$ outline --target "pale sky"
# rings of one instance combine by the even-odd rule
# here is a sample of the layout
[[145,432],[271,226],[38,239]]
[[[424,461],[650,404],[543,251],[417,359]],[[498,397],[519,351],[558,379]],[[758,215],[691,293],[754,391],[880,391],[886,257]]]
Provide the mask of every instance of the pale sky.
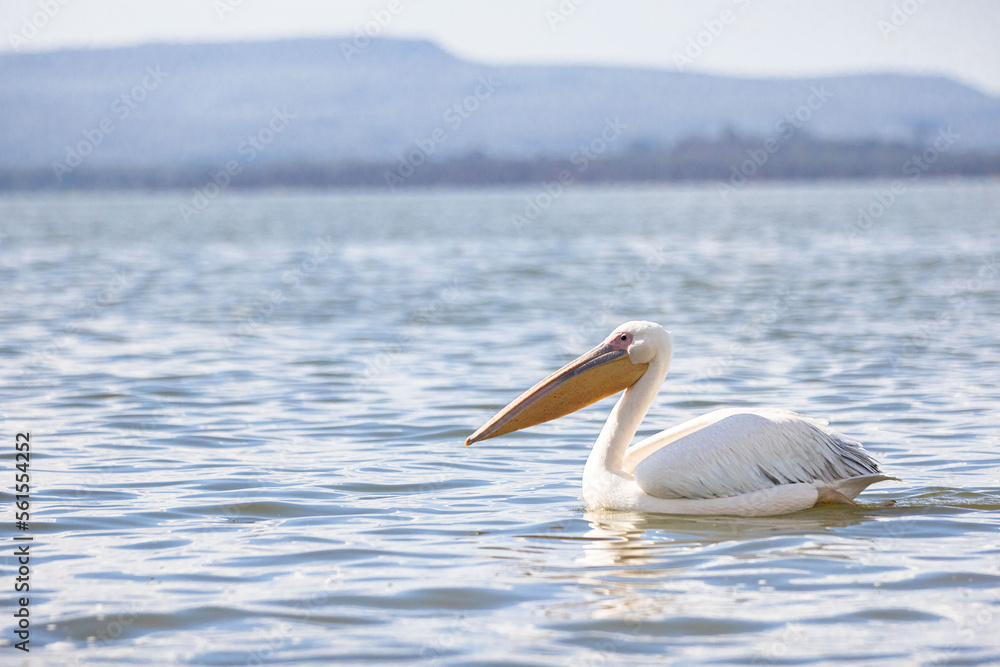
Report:
[[153,42],[254,40],[308,36],[349,37],[364,29],[384,37],[429,38],[460,58],[489,63],[593,63],[676,69],[679,61],[686,71],[758,76],[788,76],[880,71],[944,74],[1000,97],[1000,2],[991,0],[713,0],[701,2],[641,0],[0,0],[0,52],[93,47]]

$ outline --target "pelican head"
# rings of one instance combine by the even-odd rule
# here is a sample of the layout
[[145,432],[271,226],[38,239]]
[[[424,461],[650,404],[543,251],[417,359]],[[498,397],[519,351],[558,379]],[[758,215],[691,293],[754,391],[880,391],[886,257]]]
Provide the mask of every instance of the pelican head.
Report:
[[664,375],[672,355],[672,335],[654,322],[632,321],[620,326],[599,345],[536,384],[500,411],[466,440],[466,445],[512,432],[565,416],[630,387],[646,374],[652,364],[662,367]]

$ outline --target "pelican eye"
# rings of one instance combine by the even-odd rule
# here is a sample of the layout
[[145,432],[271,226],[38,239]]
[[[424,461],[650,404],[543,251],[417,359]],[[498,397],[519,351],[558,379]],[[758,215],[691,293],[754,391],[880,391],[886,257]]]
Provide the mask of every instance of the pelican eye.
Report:
[[627,334],[621,334],[620,339],[622,341],[626,341],[628,338]]

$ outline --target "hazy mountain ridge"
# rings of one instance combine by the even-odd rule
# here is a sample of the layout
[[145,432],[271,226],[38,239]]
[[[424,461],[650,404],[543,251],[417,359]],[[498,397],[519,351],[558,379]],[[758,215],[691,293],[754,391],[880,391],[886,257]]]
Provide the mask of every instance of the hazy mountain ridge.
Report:
[[[77,161],[86,168],[137,166],[169,168],[220,167],[232,161],[247,163],[247,138],[259,140],[252,161],[269,164],[369,162],[388,163],[422,149],[436,160],[479,152],[495,158],[518,160],[539,156],[564,159],[599,136],[608,121],[618,121],[625,129],[607,147],[608,156],[628,150],[668,148],[691,136],[716,137],[729,130],[760,137],[778,136],[782,119],[800,117],[802,131],[823,140],[916,140],[949,126],[960,138],[955,150],[995,150],[1000,148],[1000,100],[948,79],[884,74],[786,80],[730,78],[659,70],[585,66],[492,66],[461,61],[426,41],[375,40],[347,61],[339,38],[266,42],[140,46],[128,48],[1,55],[0,65],[0,168],[38,168]],[[277,113],[288,120],[279,132],[269,127]]]

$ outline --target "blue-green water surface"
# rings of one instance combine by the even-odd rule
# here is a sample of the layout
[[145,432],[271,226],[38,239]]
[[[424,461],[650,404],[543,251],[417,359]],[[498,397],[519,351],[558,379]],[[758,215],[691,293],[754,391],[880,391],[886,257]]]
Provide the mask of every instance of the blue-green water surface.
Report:
[[[177,664],[234,665],[411,664],[469,665],[802,664],[1000,664],[1000,181],[923,181],[882,205],[889,183],[754,185],[721,194],[714,185],[565,190],[553,199],[541,185],[514,190],[323,193],[223,193],[201,211],[183,211],[191,193],[24,194],[0,196],[0,346],[4,535],[1,663],[38,665]],[[675,334],[674,366],[639,435],[647,435],[720,406],[784,406],[819,418],[862,441],[900,483],[880,483],[861,496],[862,507],[827,507],[775,518],[690,518],[587,511],[579,491],[583,462],[611,406],[609,399],[561,420],[466,448],[462,440],[509,400],[629,319],[657,320]],[[31,536],[31,653],[14,649],[14,534]],[[28,531],[14,530],[14,440],[17,432],[31,432],[31,518]]]

